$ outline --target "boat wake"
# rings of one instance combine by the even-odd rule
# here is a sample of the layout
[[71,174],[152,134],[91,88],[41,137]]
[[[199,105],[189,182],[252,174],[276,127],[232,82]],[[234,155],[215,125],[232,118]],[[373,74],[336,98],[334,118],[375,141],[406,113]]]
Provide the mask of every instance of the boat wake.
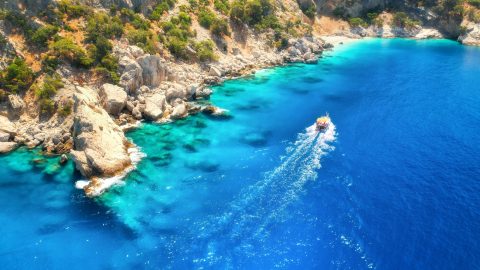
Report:
[[[287,147],[285,156],[281,157],[281,165],[266,173],[260,181],[240,192],[239,196],[231,204],[230,211],[205,223],[200,226],[201,235],[199,240],[204,240],[208,248],[207,258],[199,259],[198,263],[207,263],[226,262],[225,254],[216,256],[216,254],[226,252],[223,247],[234,246],[238,249],[230,252],[248,253],[250,249],[253,253],[253,245],[266,239],[269,233],[269,227],[289,218],[287,207],[297,200],[304,191],[304,185],[309,181],[316,179],[317,175],[316,171],[321,167],[321,158],[335,148],[330,144],[336,140],[336,132],[333,122],[324,132],[317,132],[315,125],[308,127],[305,132],[298,135],[296,141]],[[222,243],[212,243],[207,240],[223,235]]]

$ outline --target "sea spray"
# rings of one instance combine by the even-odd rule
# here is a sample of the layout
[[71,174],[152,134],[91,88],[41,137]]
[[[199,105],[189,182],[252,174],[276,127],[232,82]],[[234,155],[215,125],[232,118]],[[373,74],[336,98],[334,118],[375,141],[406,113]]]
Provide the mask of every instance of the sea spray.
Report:
[[[103,178],[100,185],[95,187],[94,191],[86,195],[94,197],[98,196],[104,193],[108,189],[113,186],[118,185],[123,185],[124,183],[123,179],[132,171],[136,169],[137,164],[147,155],[142,152],[140,147],[132,143],[134,145],[127,149],[131,162],[131,165],[124,169],[120,174],[107,178]],[[78,189],[83,189],[91,183],[87,180],[79,180],[75,182],[75,187]]]

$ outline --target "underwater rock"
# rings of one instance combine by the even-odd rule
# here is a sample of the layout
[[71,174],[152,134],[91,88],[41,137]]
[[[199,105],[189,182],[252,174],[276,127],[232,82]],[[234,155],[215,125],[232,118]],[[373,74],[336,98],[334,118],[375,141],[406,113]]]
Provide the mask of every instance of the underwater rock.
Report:
[[185,164],[186,167],[195,170],[199,170],[205,172],[213,172],[218,170],[220,165],[218,164],[220,163],[210,160],[194,160],[192,161],[187,161]]
[[268,141],[267,136],[268,134],[265,132],[252,132],[246,134],[241,138],[241,142],[249,145],[255,147],[261,147],[266,145]]

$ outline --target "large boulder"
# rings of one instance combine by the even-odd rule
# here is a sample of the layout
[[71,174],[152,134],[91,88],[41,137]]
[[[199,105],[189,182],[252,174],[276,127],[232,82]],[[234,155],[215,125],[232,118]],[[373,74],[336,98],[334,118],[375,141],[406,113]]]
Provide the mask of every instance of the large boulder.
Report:
[[170,116],[171,119],[180,119],[185,117],[188,116],[188,109],[185,103],[186,102],[179,102],[174,108]]
[[100,94],[101,100],[102,105],[109,114],[114,115],[118,115],[122,111],[126,104],[127,98],[127,93],[121,87],[107,83],[102,86],[100,90]]
[[137,59],[138,64],[140,65],[142,69],[143,83],[148,86],[155,87],[159,86],[162,81],[166,80],[167,72],[166,66],[162,62],[162,58],[156,55],[147,55],[142,56]]
[[12,135],[10,136],[15,136],[17,132],[17,130],[15,126],[7,117],[0,115],[0,132],[6,133]]
[[100,107],[96,101],[94,90],[87,88],[77,87],[78,92],[74,96],[74,109],[75,115],[73,127],[73,136],[74,148],[71,153],[77,169],[85,176],[89,178],[100,176],[113,176],[121,173],[132,164],[128,152],[128,148],[129,144],[122,131],[114,122],[105,110]]
[[176,99],[188,99],[193,95],[189,93],[191,91],[187,91],[186,87],[182,85],[178,84],[172,84],[166,91],[166,98],[168,102],[169,102]]
[[145,117],[146,117],[151,120],[155,120],[159,119],[162,115],[164,111],[165,107],[165,96],[159,93],[155,93],[153,94],[145,97],[145,106],[144,113]]
[[16,142],[0,142],[0,154],[4,154],[12,151],[16,149],[18,145]]

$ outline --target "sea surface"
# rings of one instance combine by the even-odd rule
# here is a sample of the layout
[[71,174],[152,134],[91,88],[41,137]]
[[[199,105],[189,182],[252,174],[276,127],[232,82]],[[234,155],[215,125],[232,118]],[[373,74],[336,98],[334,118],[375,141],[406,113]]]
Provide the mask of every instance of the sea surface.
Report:
[[[317,65],[298,64],[264,70],[251,77],[228,81],[216,87],[210,100],[204,101],[228,110],[228,116],[218,118],[201,114],[170,124],[159,125],[148,123],[127,135],[148,155],[122,186],[116,187],[96,200],[85,198],[82,192],[74,189],[74,181],[81,179],[71,162],[60,167],[56,158],[42,158],[38,151],[22,149],[0,158],[0,269],[388,269],[480,269],[480,49],[462,46],[447,40],[426,41],[370,39],[342,45],[326,53]],[[316,117],[330,113],[333,123],[325,133],[318,134],[312,127]]]

